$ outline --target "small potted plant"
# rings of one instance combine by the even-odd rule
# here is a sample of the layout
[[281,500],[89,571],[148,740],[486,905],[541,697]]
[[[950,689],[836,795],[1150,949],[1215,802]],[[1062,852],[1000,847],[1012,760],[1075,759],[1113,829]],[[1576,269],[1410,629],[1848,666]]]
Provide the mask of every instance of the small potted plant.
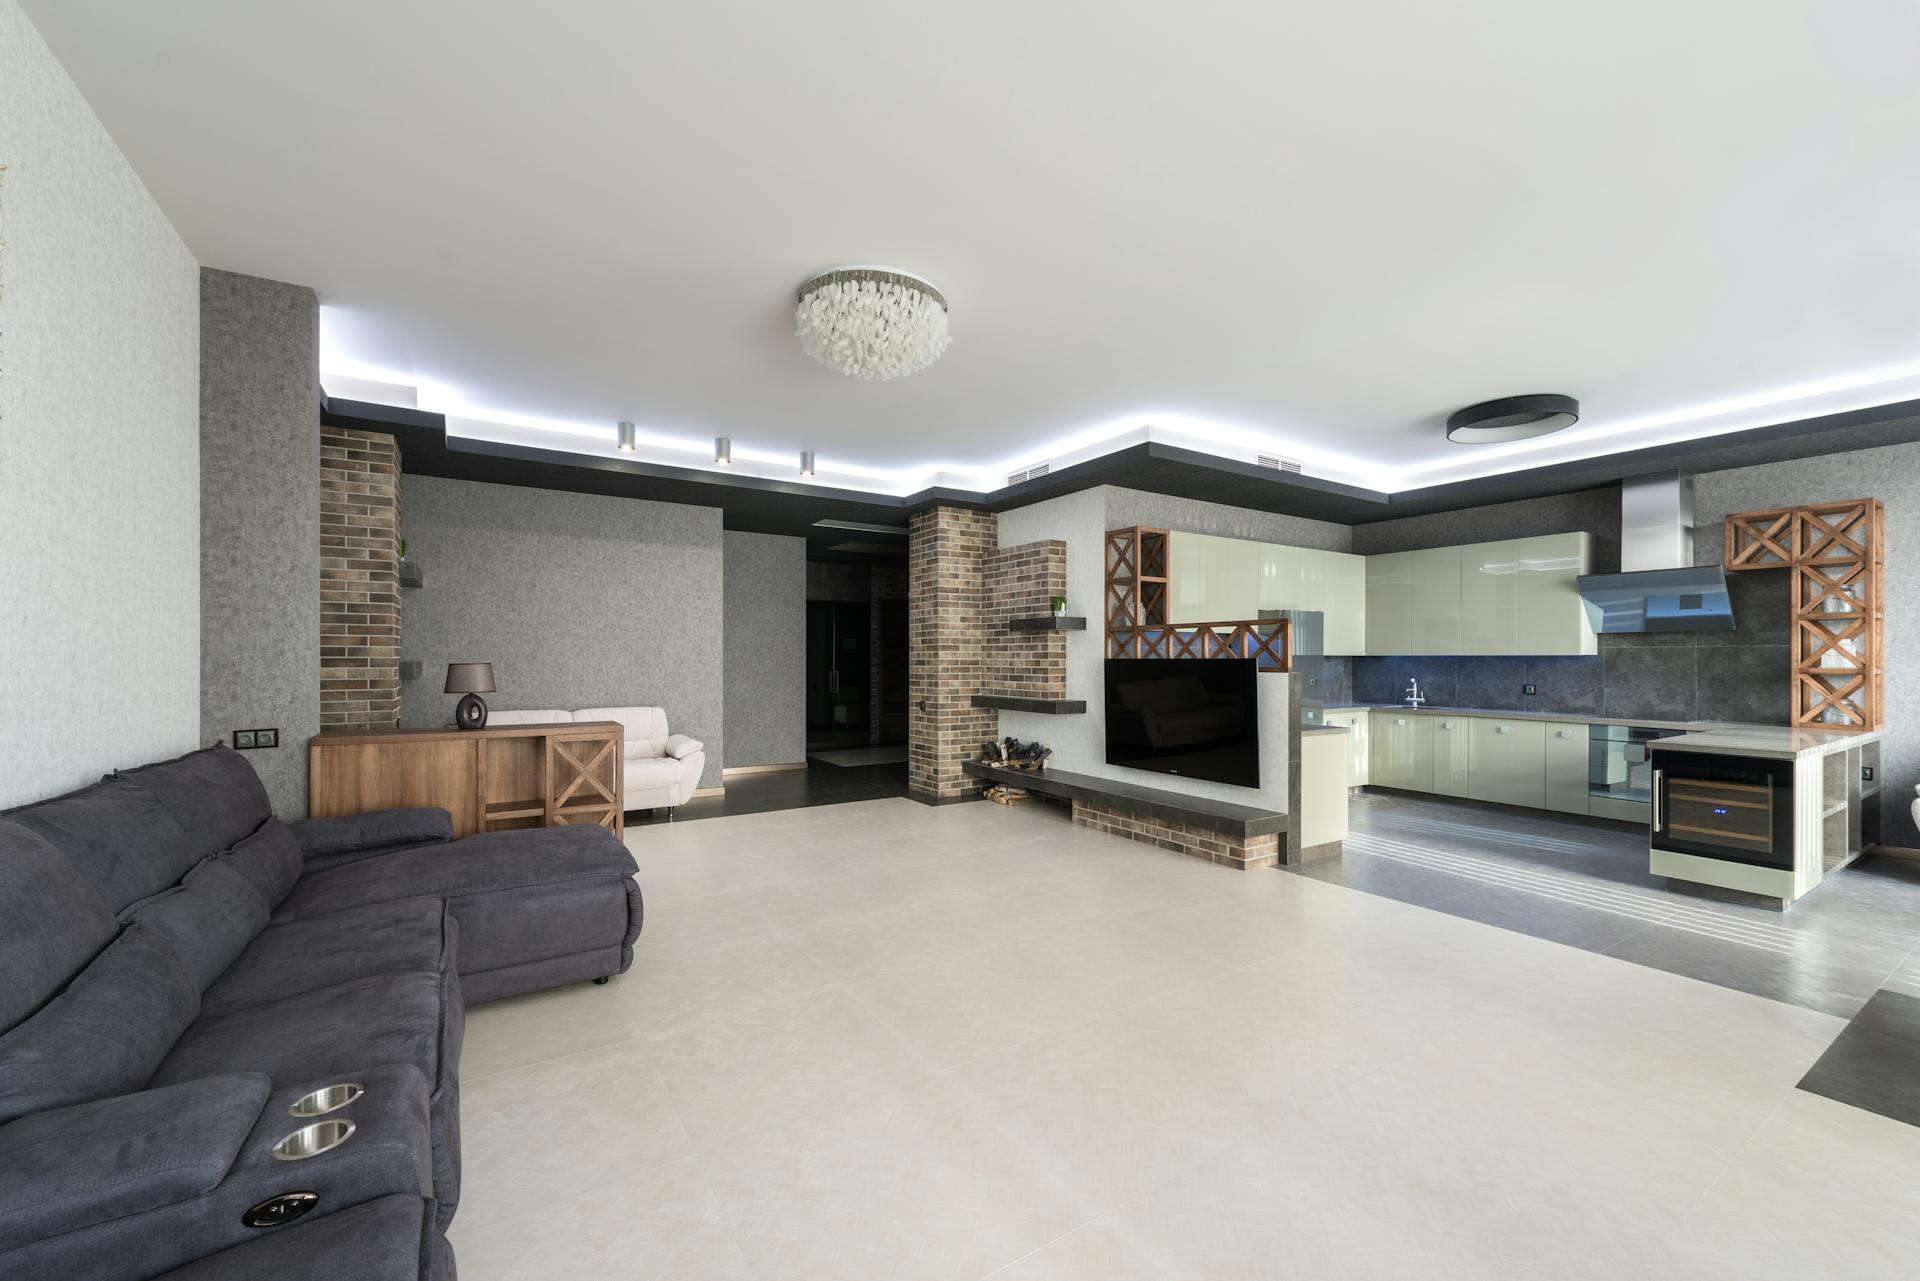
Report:
[[1063,595],[1055,595],[1051,597],[1051,613],[1057,618],[1064,616],[1067,608],[1067,598]]

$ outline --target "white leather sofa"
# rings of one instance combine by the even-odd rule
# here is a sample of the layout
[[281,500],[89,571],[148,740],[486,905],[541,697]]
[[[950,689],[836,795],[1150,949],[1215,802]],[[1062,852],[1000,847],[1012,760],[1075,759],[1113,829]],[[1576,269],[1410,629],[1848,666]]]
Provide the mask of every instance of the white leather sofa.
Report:
[[671,733],[663,707],[599,707],[572,710],[546,709],[489,712],[489,726],[579,722],[614,721],[623,725],[624,751],[624,810],[666,808],[669,812],[692,797],[703,773],[705,760],[703,743],[688,736]]

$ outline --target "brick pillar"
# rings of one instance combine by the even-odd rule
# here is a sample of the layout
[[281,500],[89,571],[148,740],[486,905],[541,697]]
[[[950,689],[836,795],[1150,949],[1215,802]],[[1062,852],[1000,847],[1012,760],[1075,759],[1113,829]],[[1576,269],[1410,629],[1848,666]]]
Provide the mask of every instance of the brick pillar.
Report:
[[321,445],[321,656],[320,723],[322,728],[393,728],[400,715],[399,661],[401,634],[401,604],[399,580],[399,452],[393,435],[323,426]]
[[954,507],[937,507],[914,514],[910,523],[909,577],[910,681],[909,790],[918,800],[937,801],[965,797],[978,789],[961,771],[962,761],[978,758],[981,742],[997,735],[997,713],[971,707],[971,696],[982,691],[986,675],[986,592],[983,561],[997,550],[997,516]]

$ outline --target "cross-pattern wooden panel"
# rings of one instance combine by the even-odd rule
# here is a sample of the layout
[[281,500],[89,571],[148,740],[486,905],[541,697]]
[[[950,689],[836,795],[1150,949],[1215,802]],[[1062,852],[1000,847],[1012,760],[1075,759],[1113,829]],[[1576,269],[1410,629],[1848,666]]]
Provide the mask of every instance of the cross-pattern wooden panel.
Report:
[[1862,499],[1729,515],[1726,521],[1725,567],[1729,570],[1787,569],[1793,574],[1793,725],[1831,729],[1878,730],[1884,707],[1884,507],[1878,499]]
[[1149,653],[1146,629],[1165,626],[1167,598],[1168,531],[1156,527],[1130,527],[1105,533],[1105,586],[1104,609],[1110,657],[1152,657],[1165,655]]
[[556,735],[548,738],[545,765],[547,776],[545,821],[550,825],[585,823],[597,824],[618,835],[623,835],[621,738],[617,736],[571,739]]

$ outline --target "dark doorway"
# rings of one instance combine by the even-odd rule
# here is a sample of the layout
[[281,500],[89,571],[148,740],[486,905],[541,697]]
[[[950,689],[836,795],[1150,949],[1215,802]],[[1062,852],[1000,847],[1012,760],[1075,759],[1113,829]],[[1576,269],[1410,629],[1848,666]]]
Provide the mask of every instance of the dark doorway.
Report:
[[909,691],[909,640],[908,601],[903,597],[877,599],[872,607],[879,611],[879,713],[878,733],[873,741],[880,746],[905,745],[908,739]]
[[872,742],[872,619],[868,602],[813,600],[808,601],[807,688],[807,751],[866,746]]

